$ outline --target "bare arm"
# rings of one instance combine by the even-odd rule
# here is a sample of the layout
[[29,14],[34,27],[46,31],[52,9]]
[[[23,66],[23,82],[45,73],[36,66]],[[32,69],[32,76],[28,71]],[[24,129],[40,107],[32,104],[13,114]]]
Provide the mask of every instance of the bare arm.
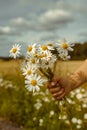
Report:
[[85,60],[83,64],[73,73],[66,77],[56,77],[51,81],[53,82],[49,82],[47,86],[52,95],[55,99],[60,100],[61,99],[69,93],[69,92],[78,87],[84,83],[87,82],[87,60]]
[[[85,60],[83,64],[72,74],[69,76],[69,79],[73,81],[71,82],[75,82],[76,86],[75,84],[75,88],[78,87],[84,83],[87,82],[87,60]],[[73,87],[74,87],[74,86],[73,85]]]

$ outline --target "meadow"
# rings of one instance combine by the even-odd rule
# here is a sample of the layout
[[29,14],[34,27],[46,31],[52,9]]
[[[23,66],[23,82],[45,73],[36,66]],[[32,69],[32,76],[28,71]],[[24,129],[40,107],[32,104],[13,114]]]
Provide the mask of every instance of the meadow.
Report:
[[[23,130],[45,130],[43,129],[50,130],[86,130],[87,126],[87,84],[85,84],[80,88],[77,89],[70,93],[67,97],[67,101],[65,104],[63,101],[59,102],[55,100],[51,96],[49,92],[46,87],[47,86],[43,86],[40,91],[40,92],[35,93],[29,92],[25,89],[24,78],[21,73],[20,68],[22,61],[23,60],[16,60],[18,61],[12,60],[7,61],[3,60],[0,60],[0,117],[6,120],[11,121],[18,125],[19,126],[21,126]],[[84,61],[75,61],[61,62],[59,61],[56,66],[55,75],[61,75],[65,76],[70,73],[77,69]]]

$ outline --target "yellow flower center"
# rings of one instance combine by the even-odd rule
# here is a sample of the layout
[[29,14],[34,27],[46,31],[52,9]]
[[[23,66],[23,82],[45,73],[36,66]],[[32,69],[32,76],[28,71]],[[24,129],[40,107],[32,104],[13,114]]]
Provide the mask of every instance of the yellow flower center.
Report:
[[13,48],[12,52],[15,53],[17,52],[17,48]]
[[32,73],[31,70],[28,70],[27,73],[29,75]]
[[29,46],[28,49],[29,52],[33,51],[32,50],[32,46]]
[[35,56],[39,59],[47,56],[47,54],[43,54],[39,55],[37,55]]
[[36,86],[37,82],[34,78],[31,82],[32,85],[35,86]]
[[31,61],[34,65],[35,62],[35,59],[33,58],[32,57]]
[[42,45],[44,46],[41,46],[42,50],[44,50],[44,51],[48,49],[46,45]]
[[49,62],[46,62],[45,65],[49,65]]
[[67,43],[63,43],[62,46],[63,49],[67,49],[68,48],[68,44]]

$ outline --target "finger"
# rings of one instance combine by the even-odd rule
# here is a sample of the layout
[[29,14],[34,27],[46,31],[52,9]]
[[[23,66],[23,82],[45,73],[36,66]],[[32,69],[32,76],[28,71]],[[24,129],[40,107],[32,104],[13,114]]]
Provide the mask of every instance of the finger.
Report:
[[61,87],[60,91],[52,94],[53,97],[59,97],[64,93],[64,89],[62,88]]
[[60,100],[65,97],[65,92],[63,92],[60,96],[56,97],[56,100]]
[[52,86],[51,85],[51,82],[47,82],[46,86],[49,90]]
[[58,85],[57,84],[56,82],[48,82],[47,85],[48,90],[49,89],[54,88]]
[[56,81],[52,81],[51,84],[52,88],[53,87],[57,86],[57,82]]
[[53,77],[52,81],[57,82],[59,82],[61,78],[59,77]]
[[50,82],[47,82],[46,85],[47,88],[49,88],[50,84]]
[[62,87],[58,86],[54,88],[50,88],[50,92],[52,93],[56,93],[60,91],[62,89],[60,88]]

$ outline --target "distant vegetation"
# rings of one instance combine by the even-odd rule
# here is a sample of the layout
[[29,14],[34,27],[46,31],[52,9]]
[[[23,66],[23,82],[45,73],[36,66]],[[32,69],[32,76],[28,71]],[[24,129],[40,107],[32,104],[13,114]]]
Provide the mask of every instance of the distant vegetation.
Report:
[[[74,51],[69,53],[71,56],[71,60],[83,60],[87,58],[87,42],[83,42],[85,43],[80,44],[82,43],[75,43],[75,46],[73,47],[74,49]],[[11,60],[11,58],[7,57],[0,57],[0,59],[2,59],[6,61]],[[19,58],[22,59],[23,59],[23,55],[22,57]]]
[[87,58],[87,42],[82,43],[84,44],[78,43],[76,43],[74,47],[74,52],[70,52],[71,58],[73,60],[83,60]]

